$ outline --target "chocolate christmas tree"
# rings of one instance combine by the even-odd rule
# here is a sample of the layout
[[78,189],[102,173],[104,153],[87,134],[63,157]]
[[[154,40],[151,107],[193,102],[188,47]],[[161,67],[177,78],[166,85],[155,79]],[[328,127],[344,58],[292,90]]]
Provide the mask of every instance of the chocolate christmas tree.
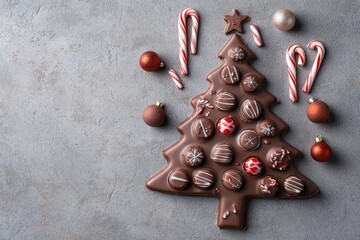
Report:
[[281,138],[281,134],[289,127],[270,110],[271,105],[277,102],[276,98],[263,88],[265,77],[249,64],[255,57],[254,53],[242,42],[239,36],[235,33],[221,50],[218,55],[221,61],[221,65],[208,75],[207,79],[211,85],[205,92],[192,99],[191,103],[194,108],[194,113],[177,127],[182,136],[178,142],[164,150],[163,154],[168,161],[168,165],[149,179],[147,183],[148,188],[156,191],[186,195],[217,196],[219,200],[217,225],[221,228],[234,228],[245,229],[246,204],[249,199],[256,198],[307,198],[315,196],[319,191],[316,185],[298,171],[294,165],[294,158],[301,156],[300,152]]

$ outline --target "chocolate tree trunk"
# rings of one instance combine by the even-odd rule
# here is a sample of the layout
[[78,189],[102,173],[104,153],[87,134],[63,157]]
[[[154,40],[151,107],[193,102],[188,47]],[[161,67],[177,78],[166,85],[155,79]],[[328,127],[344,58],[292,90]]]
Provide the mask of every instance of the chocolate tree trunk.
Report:
[[245,230],[246,228],[246,200],[245,198],[238,195],[236,197],[235,193],[234,196],[230,197],[226,196],[227,197],[219,197],[218,213],[217,222],[218,227],[224,229],[224,228],[239,229]]

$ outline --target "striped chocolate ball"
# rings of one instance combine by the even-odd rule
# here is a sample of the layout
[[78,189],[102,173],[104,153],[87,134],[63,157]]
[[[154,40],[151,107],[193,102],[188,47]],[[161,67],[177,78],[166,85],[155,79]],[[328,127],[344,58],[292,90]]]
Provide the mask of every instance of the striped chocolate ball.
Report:
[[200,188],[205,189],[209,188],[214,184],[215,180],[215,175],[212,169],[204,168],[203,169],[199,169],[193,172],[193,183]]
[[304,185],[301,179],[295,176],[291,176],[287,178],[286,178],[284,182],[284,188],[287,193],[291,195],[296,195],[300,194],[303,190],[304,189]]
[[218,93],[215,99],[215,105],[219,110],[224,111],[229,111],[233,110],[236,106],[237,101],[235,97],[232,93],[225,91]]
[[226,165],[230,164],[233,159],[234,152],[230,144],[226,143],[218,143],[218,144],[214,146],[211,152],[211,159],[218,164],[222,165]]
[[261,116],[262,112],[262,107],[260,103],[257,100],[253,99],[247,99],[241,104],[240,111],[240,116],[242,121],[247,122],[258,119]]
[[239,171],[230,169],[225,172],[222,177],[222,183],[225,188],[235,191],[240,189],[242,187],[244,180],[240,172]]
[[173,171],[172,171],[169,176],[168,179],[169,185],[173,188],[177,190],[182,190],[186,188],[189,184],[190,183],[190,179],[188,173],[183,169],[177,169]]
[[232,65],[230,66],[226,66],[222,69],[221,74],[221,76],[224,82],[229,85],[233,85],[238,83],[241,79],[240,80],[241,76],[240,73],[237,67]]

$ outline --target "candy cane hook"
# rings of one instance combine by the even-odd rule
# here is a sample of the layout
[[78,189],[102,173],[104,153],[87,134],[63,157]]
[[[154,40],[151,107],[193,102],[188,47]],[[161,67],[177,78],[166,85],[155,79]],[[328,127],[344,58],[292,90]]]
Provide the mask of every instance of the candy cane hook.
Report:
[[181,72],[184,76],[188,74],[187,63],[187,38],[186,19],[189,15],[191,17],[192,21],[192,27],[191,40],[190,53],[192,54],[196,54],[197,48],[197,41],[199,22],[199,18],[198,14],[195,10],[188,8],[186,8],[180,12],[178,22],[178,30],[180,49],[179,55],[180,59],[180,68]]
[[305,62],[306,58],[306,56],[304,50],[298,45],[290,45],[287,50],[286,53],[287,70],[289,78],[289,91],[290,101],[292,102],[296,102],[297,100],[297,86],[296,67],[295,54],[299,55],[298,56],[298,63],[296,63],[300,66],[303,66]]
[[304,85],[302,89],[303,92],[305,92],[309,93],[311,89],[317,74],[321,66],[325,53],[325,48],[323,44],[320,41],[316,40],[311,40],[307,46],[308,48],[313,50],[316,49],[317,51],[317,57],[316,55],[315,61],[307,77]]

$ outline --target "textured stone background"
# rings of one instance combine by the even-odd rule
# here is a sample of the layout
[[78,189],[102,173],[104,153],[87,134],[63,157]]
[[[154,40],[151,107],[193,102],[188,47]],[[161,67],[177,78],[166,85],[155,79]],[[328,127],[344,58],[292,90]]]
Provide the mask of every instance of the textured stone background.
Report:
[[[359,63],[360,3],[356,1],[192,1],[91,1],[7,1],[0,2],[0,228],[0,239],[266,239],[359,239],[360,194],[359,131]],[[247,231],[220,230],[216,227],[217,199],[168,195],[149,191],[145,187],[145,180],[166,164],[160,152],[179,138],[176,125],[193,112],[188,100],[207,88],[206,74],[218,66],[217,52],[229,38],[223,34],[225,24],[221,18],[237,7],[241,13],[248,14],[261,29],[266,46],[260,49],[255,47],[247,23],[244,39],[258,56],[253,65],[268,78],[268,89],[282,101],[272,109],[290,125],[291,131],[283,137],[304,152],[305,157],[296,164],[302,172],[319,185],[322,194],[314,199],[301,201],[257,200],[249,204]],[[323,40],[327,51],[325,61],[312,92],[314,96],[327,102],[335,114],[330,124],[315,125],[309,122],[304,114],[308,95],[300,93],[300,103],[290,104],[288,100],[288,86],[285,68],[285,48],[294,42],[304,46],[313,38]],[[156,50],[169,66],[178,69],[177,15],[182,7],[196,8],[201,16],[201,24],[198,55],[190,57],[190,77],[183,78],[186,88],[177,92],[165,71],[151,74],[143,72],[138,66],[138,58],[144,50]],[[143,108],[157,100],[165,101],[169,124],[161,128],[150,128],[143,123],[141,116]],[[297,15],[299,24],[296,30],[290,33],[281,32],[271,26],[271,16],[278,8],[291,8]],[[329,163],[321,164],[311,160],[308,151],[317,132],[323,134],[333,149],[334,156]],[[310,62],[298,72],[302,84],[317,53],[306,50]]]

